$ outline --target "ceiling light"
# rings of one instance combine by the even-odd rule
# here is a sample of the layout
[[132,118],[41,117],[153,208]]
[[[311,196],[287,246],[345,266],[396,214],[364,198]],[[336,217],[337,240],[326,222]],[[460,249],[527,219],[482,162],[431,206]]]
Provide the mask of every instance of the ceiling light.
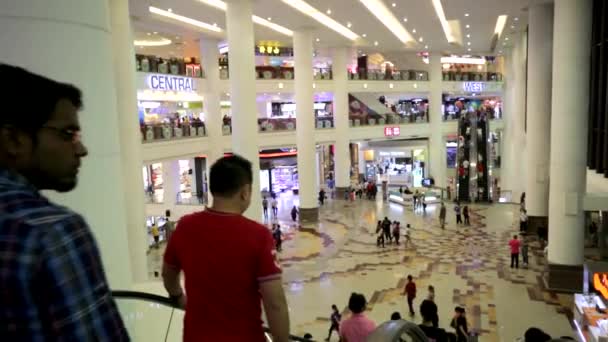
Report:
[[468,34],[466,36],[467,38],[471,38],[469,37],[472,35]]
[[418,86],[416,82],[413,86],[414,88],[418,88]]
[[519,20],[517,16],[516,18],[515,16],[514,21],[518,21]]
[[425,45],[425,49],[428,49],[428,45]]
[[392,3],[392,7],[396,7],[398,5],[396,3]]
[[267,20],[253,14],[252,18],[253,22],[259,25],[264,26],[282,34],[289,36],[293,36],[293,31],[287,28]]
[[158,34],[158,32],[154,31],[156,32],[153,32],[154,35]]
[[168,8],[168,12],[173,12],[171,8]]
[[505,37],[505,41],[508,41],[510,39],[507,37]]
[[149,40],[134,40],[134,45],[137,46],[164,46],[169,45],[173,42],[171,40],[164,38],[159,38],[161,39]]
[[362,33],[362,37],[364,37],[364,38],[368,36],[364,33],[363,35]]
[[467,64],[482,65],[486,62],[484,58],[474,58],[454,57],[441,57],[441,63],[444,64]]
[[151,36],[151,33],[148,32],[147,35],[150,36]]
[[469,17],[469,13],[465,13],[464,15],[465,17]]
[[469,27],[470,29],[470,25],[468,23],[465,27],[468,29]]
[[394,14],[386,6],[382,0],[359,0],[368,10],[372,14],[403,43],[407,44],[415,41],[411,35],[402,25]]
[[499,16],[498,16],[495,28],[494,34],[498,36],[496,37],[500,37],[501,36],[505,26],[507,19],[507,15],[501,15]]
[[[170,12],[151,6],[149,6],[149,12],[165,17],[188,24],[194,26],[211,31],[218,32],[223,32],[220,28],[194,19],[183,16]],[[154,34],[158,34],[155,31]]]
[[515,29],[515,26],[513,25],[512,24],[511,29]]
[[279,83],[278,86],[279,89],[282,89],[284,87],[283,83]]
[[272,18],[270,17],[267,18],[268,21],[272,21]]
[[408,19],[407,18],[403,18],[404,23],[405,22],[408,22]]
[[419,42],[423,42],[423,37],[420,37],[419,40]]
[[452,33],[451,28],[446,18],[441,2],[441,0],[432,0],[433,5],[437,16],[439,19],[446,38],[448,42],[448,43],[452,43],[456,41]]
[[316,85],[314,82],[312,85],[313,89],[317,88],[316,87]]
[[217,27],[217,23],[213,23],[213,26]]
[[392,88],[390,89],[394,88],[394,84],[392,83],[390,83],[389,86],[389,88]]
[[332,12],[331,9],[327,9],[326,13],[329,15],[331,15]]
[[471,50],[471,48],[469,48],[466,50],[470,52]]
[[467,42],[467,46],[468,44],[470,47],[471,43],[472,42]]
[[[277,24],[271,23],[271,19],[270,16],[267,20],[253,14],[252,18],[253,22],[259,25],[261,25],[288,36],[293,36],[293,31],[286,28]],[[198,1],[213,7],[226,11],[227,7],[226,2],[219,0],[198,0]]]
[[354,41],[360,37],[358,35],[339,23],[333,19],[322,13],[312,6],[306,2],[302,0],[283,0],[283,2],[304,14],[305,14],[347,38]]
[[347,24],[347,28],[351,28],[352,25],[349,21]]
[[378,46],[379,42],[378,44],[378,41],[374,41],[374,45],[377,46]]
[[368,84],[366,83],[364,83],[363,86],[364,88],[368,88]]
[[414,30],[413,28],[412,33],[416,33],[417,32],[415,28]]
[[321,40],[318,38],[316,38],[316,42],[319,42]]

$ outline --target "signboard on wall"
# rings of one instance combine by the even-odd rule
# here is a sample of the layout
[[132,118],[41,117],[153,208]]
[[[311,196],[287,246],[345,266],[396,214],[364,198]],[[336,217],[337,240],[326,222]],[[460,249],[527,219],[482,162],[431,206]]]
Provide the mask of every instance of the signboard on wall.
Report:
[[149,89],[163,91],[188,92],[196,92],[196,85],[194,79],[189,77],[178,76],[161,74],[152,74],[147,77],[147,84]]
[[384,127],[384,134],[387,138],[388,137],[400,136],[400,127],[398,126],[386,126],[388,127]]
[[465,92],[478,93],[483,92],[485,89],[485,83],[481,82],[463,82],[463,89]]

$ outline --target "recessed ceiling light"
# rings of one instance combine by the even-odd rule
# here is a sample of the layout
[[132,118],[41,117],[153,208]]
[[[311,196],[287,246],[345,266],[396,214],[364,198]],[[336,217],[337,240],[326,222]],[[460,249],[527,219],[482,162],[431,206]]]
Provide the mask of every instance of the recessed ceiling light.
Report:
[[316,38],[316,42],[319,42],[320,40],[320,38]]
[[471,48],[466,49],[470,52],[471,50]]
[[137,46],[164,46],[169,45],[173,42],[171,40],[164,38],[156,39],[158,38],[154,38],[151,40],[134,40],[134,45]]
[[403,21],[406,22],[409,20],[407,18],[403,18]]
[[515,26],[513,25],[512,24],[511,29],[515,29]]
[[150,36],[151,36],[151,33],[148,32],[147,35]]
[[397,4],[396,3],[392,3],[392,7],[396,7]]
[[377,46],[378,46],[379,42],[378,44],[378,41],[374,41],[374,45]]
[[272,18],[270,17],[267,18],[268,21],[272,21]]
[[155,35],[159,33],[157,32],[153,32],[154,35],[155,33]]
[[416,33],[417,32],[415,28],[414,30],[413,28],[412,33]]
[[428,45],[425,45],[425,49],[428,49]]
[[217,23],[213,23],[213,26],[217,27]]
[[423,37],[420,37],[419,40],[419,42],[423,42]]
[[518,17],[515,17],[514,20],[517,21],[519,20]]
[[465,13],[464,15],[465,17],[469,17],[469,13]]
[[172,12],[172,9],[170,8],[168,8],[168,12]]
[[470,47],[471,43],[472,42],[467,42],[467,46],[468,44]]
[[507,37],[506,36],[505,41],[508,41],[510,39]]
[[347,22],[347,27],[349,28],[353,27],[352,26],[351,22]]
[[469,27],[470,29],[470,25],[468,23],[465,27],[468,29]]
[[364,38],[368,36],[364,33],[363,35],[362,33],[362,37],[364,37]]
[[469,37],[472,35],[468,34],[466,36],[467,38],[471,38]]
[[331,15],[332,12],[331,9],[327,9],[326,13],[329,15]]

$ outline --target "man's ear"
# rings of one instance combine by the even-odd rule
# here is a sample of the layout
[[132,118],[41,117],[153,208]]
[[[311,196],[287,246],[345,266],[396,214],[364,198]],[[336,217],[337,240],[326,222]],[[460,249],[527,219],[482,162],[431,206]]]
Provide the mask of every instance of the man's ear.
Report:
[[15,156],[26,147],[31,145],[31,139],[22,131],[13,126],[6,125],[4,126],[0,126],[0,146],[4,146],[3,147],[6,153],[13,157]]

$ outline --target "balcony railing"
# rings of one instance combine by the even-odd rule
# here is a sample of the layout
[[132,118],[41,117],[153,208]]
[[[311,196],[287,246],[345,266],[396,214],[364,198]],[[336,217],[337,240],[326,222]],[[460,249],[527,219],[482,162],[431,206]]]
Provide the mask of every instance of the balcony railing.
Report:
[[181,139],[185,138],[202,137],[206,137],[206,128],[204,124],[197,125],[195,126],[191,124],[183,124],[178,127],[176,127],[170,124],[150,124],[146,125],[142,125],[141,129],[142,139],[143,142],[149,142],[167,140]]
[[412,70],[396,70],[383,72],[379,70],[370,70],[360,69],[354,73],[349,71],[349,80],[388,80],[397,81],[401,80],[406,81],[429,81],[428,72],[424,71]]
[[[256,79],[265,80],[281,79],[284,80],[293,80],[295,76],[295,71],[293,67],[286,67],[264,66],[255,66],[255,75]],[[313,76],[315,80],[332,80],[332,73],[331,68],[313,68]],[[220,70],[220,79],[229,79],[229,69],[224,68]]]
[[460,82],[469,81],[490,82],[494,81],[499,82],[503,81],[503,76],[501,73],[489,72],[480,72],[458,71],[443,71],[443,81],[455,81]]
[[360,117],[350,116],[349,123],[351,127],[386,125],[398,125],[405,124],[424,123],[428,123],[428,116],[426,112],[422,112],[418,114],[403,115],[395,114],[388,114]]

